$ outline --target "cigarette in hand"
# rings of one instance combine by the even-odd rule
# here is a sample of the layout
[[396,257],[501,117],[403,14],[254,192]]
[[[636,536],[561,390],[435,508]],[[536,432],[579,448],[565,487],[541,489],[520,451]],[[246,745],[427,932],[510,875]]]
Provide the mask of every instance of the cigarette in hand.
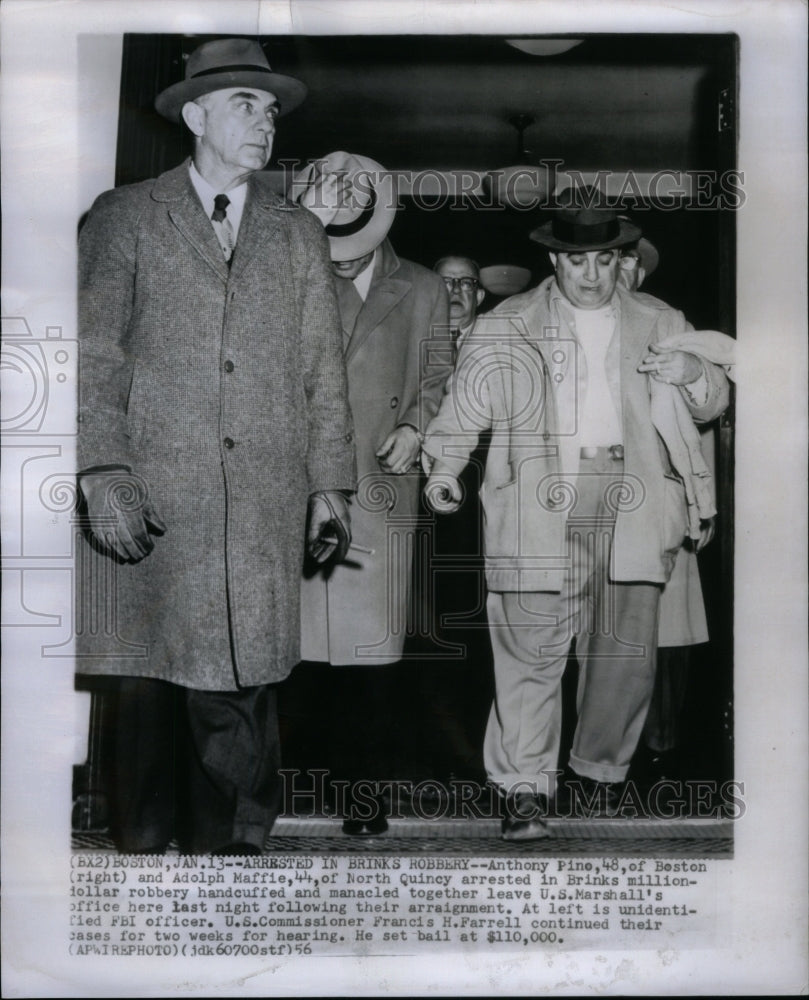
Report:
[[[352,542],[349,546],[349,550],[354,550],[360,553],[371,555],[375,553],[375,549],[361,546]],[[328,544],[337,544],[338,541],[336,537],[330,536],[321,538],[321,542]]]

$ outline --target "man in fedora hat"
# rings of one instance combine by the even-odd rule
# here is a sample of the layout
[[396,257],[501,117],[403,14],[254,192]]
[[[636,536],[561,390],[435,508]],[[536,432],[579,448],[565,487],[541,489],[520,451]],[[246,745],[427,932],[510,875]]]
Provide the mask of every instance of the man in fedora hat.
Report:
[[700,520],[713,514],[705,470],[693,456],[694,421],[710,421],[728,405],[725,371],[694,354],[657,345],[688,327],[682,314],[657,301],[652,306],[629,294],[619,282],[621,248],[641,238],[638,227],[578,192],[554,211],[552,220],[530,234],[549,251],[554,274],[534,289],[511,298],[480,319],[463,345],[450,389],[426,435],[424,450],[435,459],[427,496],[443,488],[451,506],[460,500],[458,477],[482,430],[492,430],[482,491],[489,622],[494,656],[496,693],[485,736],[484,757],[489,777],[505,796],[504,838],[519,841],[548,835],[546,819],[555,795],[561,724],[561,680],[573,636],[580,665],[578,720],[569,762],[590,815],[614,814],[651,697],[654,677],[659,596],[686,534],[699,535]]
[[80,552],[79,617],[86,623],[97,610],[86,602],[94,580],[112,580],[105,609],[115,640],[102,644],[92,628],[80,628],[77,654],[80,671],[119,678],[115,744],[114,834],[122,851],[161,852],[175,836],[183,851],[251,854],[260,851],[279,808],[279,746],[275,688],[299,659],[299,577],[306,543],[314,559],[342,558],[350,537],[345,492],[355,488],[355,455],[336,302],[325,236],[311,215],[272,193],[258,175],[270,159],[277,118],[294,108],[306,94],[302,82],[273,72],[258,42],[228,38],[201,45],[188,59],[184,79],[161,92],[155,104],[160,114],[189,128],[195,148],[190,160],[152,180],[106,192],[96,201],[81,233],[79,282],[81,362],[79,464],[88,546]]
[[[400,661],[407,633],[415,627],[411,610],[411,580],[419,498],[418,460],[423,433],[436,411],[452,364],[447,297],[442,281],[428,269],[397,256],[387,237],[397,212],[397,195],[391,174],[369,157],[338,151],[310,164],[294,179],[292,195],[317,216],[325,226],[337,288],[351,407],[355,424],[359,485],[352,506],[352,528],[357,547],[342,565],[306,572],[302,584],[302,660],[353,668],[334,677],[331,713],[335,730],[334,745],[343,745],[350,777],[377,781],[391,776],[390,731],[397,717],[391,712],[391,673],[380,668]],[[360,834],[380,832],[386,827],[383,815],[354,818],[347,816],[345,831]]]
[[620,262],[619,279],[630,292],[638,291],[646,278],[650,277],[657,268],[659,261],[659,255],[655,246],[647,238],[641,237],[636,243],[628,245],[622,248]]

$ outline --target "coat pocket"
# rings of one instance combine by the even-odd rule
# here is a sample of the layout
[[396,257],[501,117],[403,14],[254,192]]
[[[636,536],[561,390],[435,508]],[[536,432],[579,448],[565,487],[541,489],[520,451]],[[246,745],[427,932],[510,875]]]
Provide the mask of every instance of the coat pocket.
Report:
[[487,558],[514,558],[518,556],[519,519],[519,498],[518,481],[515,480],[501,486],[494,486],[484,482],[479,494],[484,518],[484,545]]
[[688,532],[688,524],[687,507],[684,486],[678,478],[670,476],[664,476],[664,487],[663,552],[676,552],[681,548]]
[[137,446],[141,441],[143,434],[145,403],[145,386],[146,382],[142,366],[136,360],[133,366],[126,406],[127,430],[133,446]]

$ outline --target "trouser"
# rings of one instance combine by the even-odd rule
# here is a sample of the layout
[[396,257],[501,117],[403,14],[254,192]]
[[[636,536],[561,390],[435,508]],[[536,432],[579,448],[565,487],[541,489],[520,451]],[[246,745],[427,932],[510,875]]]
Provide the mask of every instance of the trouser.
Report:
[[347,781],[365,780],[380,781],[397,777],[398,748],[409,744],[408,720],[403,714],[399,699],[399,681],[396,664],[335,666],[324,662],[301,661],[280,689],[285,765],[306,771],[327,770],[330,780]]
[[329,673],[332,696],[330,720],[331,744],[338,753],[342,780],[379,782],[398,777],[395,748],[398,742],[401,713],[395,699],[396,672],[395,665],[376,665],[372,666],[332,666]]
[[658,649],[657,667],[653,695],[643,731],[643,741],[650,750],[659,753],[670,751],[678,747],[680,742],[681,717],[687,694],[691,656],[691,647],[667,647]]
[[262,847],[278,812],[280,797],[279,770],[280,756],[275,685],[265,685],[224,692],[194,690],[150,678],[122,677],[119,682],[114,759],[114,837],[122,852],[162,849],[176,836],[182,851],[204,854],[233,843],[246,843]]
[[612,583],[609,578],[616,487],[620,482],[624,463],[614,460],[607,449],[598,449],[596,457],[581,460],[579,476],[575,478],[576,502],[568,520],[568,558],[561,592],[490,593],[487,604],[494,659],[495,694],[484,741],[484,760],[489,778],[507,791],[526,784],[553,798],[558,770],[562,718],[561,681],[573,636],[580,668],[577,698],[578,718],[570,759],[571,768],[580,775],[604,782],[624,781],[644,723],[654,684],[660,586],[646,583]]

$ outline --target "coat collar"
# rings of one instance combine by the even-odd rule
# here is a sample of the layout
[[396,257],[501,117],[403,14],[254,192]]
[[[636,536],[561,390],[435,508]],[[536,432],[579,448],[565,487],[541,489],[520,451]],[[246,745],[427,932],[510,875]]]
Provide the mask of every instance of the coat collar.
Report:
[[268,224],[266,213],[293,208],[285,200],[271,190],[264,179],[254,175],[248,178],[248,191],[232,265],[228,268],[215,233],[192,184],[188,168],[190,160],[186,160],[177,167],[159,176],[152,187],[152,198],[167,205],[169,217],[180,232],[224,283],[239,277],[254,259],[272,256],[271,246],[279,247],[279,241],[270,239],[277,234],[280,218],[276,217],[275,224]]
[[[515,296],[498,306],[495,312],[509,314],[518,314],[522,321],[517,327],[520,333],[544,354],[548,347],[554,344],[553,334],[561,326],[570,327],[569,303],[562,294],[553,276],[543,281],[536,289]],[[636,298],[619,284],[613,297],[612,304],[616,314],[616,329],[620,331],[621,354],[624,360],[639,360],[648,346],[650,333],[654,327],[659,309]]]
[[[494,312],[510,315],[513,333],[523,336],[542,356],[546,372],[555,378],[561,374],[563,380],[570,370],[571,354],[568,349],[570,322],[569,306],[552,275],[534,289],[514,297],[499,305]],[[648,394],[647,380],[636,371],[648,348],[659,314],[660,306],[641,301],[618,285],[612,303],[616,316],[615,332],[608,348],[606,363],[608,385],[619,413],[624,412],[624,401],[630,397],[639,402],[639,394]],[[570,384],[568,379],[561,384]]]
[[[397,276],[401,270],[400,262],[389,242],[385,240],[379,247],[374,273],[366,300],[355,313],[356,303],[352,304],[346,315],[342,317],[345,333],[350,337],[346,351],[346,362],[350,360],[373,332],[379,327],[390,312],[411,289],[411,281]],[[341,309],[347,296],[345,290],[340,297]],[[338,279],[338,285],[347,279]]]
[[[182,163],[157,177],[152,188],[152,199],[161,202],[172,202],[184,200],[195,194],[189,175],[190,158],[186,158]],[[299,211],[300,209],[273,191],[270,185],[269,176],[263,171],[259,171],[247,177],[248,191],[252,198],[265,207],[284,210]]]

